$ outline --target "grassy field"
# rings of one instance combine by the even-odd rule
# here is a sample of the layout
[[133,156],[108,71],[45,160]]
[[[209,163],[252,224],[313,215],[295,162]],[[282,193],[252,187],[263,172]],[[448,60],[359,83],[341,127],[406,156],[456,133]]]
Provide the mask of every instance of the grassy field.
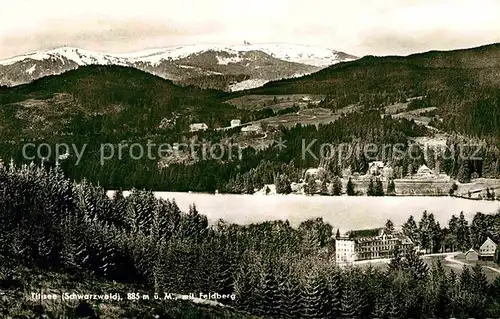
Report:
[[468,192],[471,191],[471,197],[477,198],[479,194],[480,195],[485,196],[486,190],[488,188],[495,190],[496,195],[500,195],[500,179],[495,179],[479,178],[471,181],[471,183],[461,184],[457,183],[458,187],[457,194],[464,196],[468,196]]
[[340,115],[334,114],[331,110],[320,108],[315,108],[313,109],[305,109],[300,111],[296,113],[291,113],[272,117],[257,121],[256,123],[264,122],[271,126],[278,126],[282,125],[286,127],[292,127],[296,125],[296,124],[315,125],[323,123],[329,123],[334,121],[338,119]]
[[436,107],[427,107],[429,108],[424,108],[396,114],[393,115],[393,118],[405,118],[409,120],[414,120],[415,122],[426,126],[430,123],[431,119],[430,117],[425,116],[421,115],[424,114],[428,112],[433,111],[437,109]]
[[357,105],[351,105],[344,108],[338,110],[334,112],[332,110],[323,108],[311,108],[303,109],[296,113],[292,113],[281,115],[276,116],[253,122],[256,123],[260,123],[264,122],[268,125],[278,127],[276,126],[282,125],[286,127],[293,127],[298,124],[311,125],[327,124],[333,122],[338,119],[342,115],[359,110],[361,106]]
[[430,265],[434,262],[439,259],[447,271],[448,270],[452,270],[458,274],[462,272],[465,263],[470,269],[478,263],[482,266],[483,271],[487,278],[490,283],[494,281],[496,277],[500,276],[500,272],[497,272],[485,266],[488,266],[500,270],[499,266],[492,262],[474,261],[468,261],[451,258],[446,259],[445,256],[432,256],[428,257],[424,257],[424,261]]
[[[326,97],[323,95],[295,94],[290,95],[250,95],[239,97],[227,101],[225,102],[235,106],[240,109],[257,110],[265,108],[275,108],[273,107],[283,108],[293,106],[294,103],[301,103],[307,105],[309,99],[312,102],[316,101],[317,102],[322,100]],[[283,107],[278,107],[281,105]]]
[[[482,266],[483,271],[487,278],[490,283],[494,281],[500,274],[500,273],[493,270],[490,268],[498,269],[500,272],[500,267],[493,262],[489,261],[488,262],[482,261],[469,261],[446,258],[446,255],[429,255],[427,256],[422,256],[423,261],[430,267],[438,260],[440,260],[445,270],[448,271],[453,270],[458,276],[462,271],[464,266],[462,263],[466,264],[470,269],[478,263]],[[373,261],[364,261],[358,264],[358,266],[364,268],[370,265],[374,268],[384,270],[388,268],[388,264],[389,260],[375,260]],[[454,260],[455,262],[451,261]]]

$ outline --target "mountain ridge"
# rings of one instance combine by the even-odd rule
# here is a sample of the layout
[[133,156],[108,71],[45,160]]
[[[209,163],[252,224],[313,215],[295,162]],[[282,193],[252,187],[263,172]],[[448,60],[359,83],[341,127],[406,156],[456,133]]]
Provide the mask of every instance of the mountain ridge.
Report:
[[182,85],[194,85],[204,88],[212,88],[228,91],[251,88],[270,81],[310,74],[335,63],[358,59],[356,57],[340,51],[309,46],[273,43],[268,44],[226,45],[195,45],[145,50],[129,53],[107,53],[82,49],[74,47],[64,47],[48,50],[41,50],[0,60],[0,85],[13,86],[30,82],[43,76],[58,74],[86,65],[108,65],[129,66],[168,79],[173,80]]

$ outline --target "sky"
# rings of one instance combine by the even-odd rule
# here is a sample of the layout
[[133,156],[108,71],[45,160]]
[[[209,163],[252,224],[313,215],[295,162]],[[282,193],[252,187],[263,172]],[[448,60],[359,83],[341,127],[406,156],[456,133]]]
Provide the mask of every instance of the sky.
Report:
[[101,0],[2,0],[0,15],[0,59],[36,50],[57,48],[65,45],[84,49],[108,52],[131,52],[147,49],[192,44],[230,44],[282,42],[326,47],[359,56],[370,55],[404,55],[431,50],[447,50],[500,42],[500,1],[494,0],[265,0],[149,0],[131,1]]

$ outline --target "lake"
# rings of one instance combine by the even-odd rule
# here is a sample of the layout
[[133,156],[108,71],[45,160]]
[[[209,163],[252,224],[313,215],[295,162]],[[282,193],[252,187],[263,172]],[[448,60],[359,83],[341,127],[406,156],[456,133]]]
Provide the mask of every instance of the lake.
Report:
[[448,221],[453,214],[458,215],[462,210],[470,222],[476,212],[489,213],[496,213],[500,208],[500,203],[492,201],[478,201],[449,197],[401,196],[392,197],[342,196],[267,195],[242,195],[166,192],[155,192],[158,197],[166,199],[174,199],[181,210],[188,211],[190,205],[195,203],[198,211],[207,216],[210,222],[215,222],[219,219],[223,219],[228,222],[240,224],[246,224],[279,219],[284,220],[288,219],[292,226],[297,226],[301,222],[310,218],[321,217],[335,228],[339,228],[342,231],[378,227],[382,227],[387,219],[391,219],[396,225],[402,225],[412,214],[418,221],[424,210],[434,214],[436,220],[442,225],[448,225]]

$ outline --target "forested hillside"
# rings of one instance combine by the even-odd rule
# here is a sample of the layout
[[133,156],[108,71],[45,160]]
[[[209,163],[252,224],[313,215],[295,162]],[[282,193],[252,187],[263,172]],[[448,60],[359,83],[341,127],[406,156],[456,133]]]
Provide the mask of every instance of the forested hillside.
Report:
[[[132,68],[112,66],[87,66],[60,75],[43,78],[28,84],[0,90],[0,128],[4,137],[14,139],[36,137],[44,137],[63,134],[113,136],[131,134],[135,135],[157,133],[172,130],[186,130],[191,122],[205,122],[210,126],[227,126],[231,118],[238,115],[235,108],[220,102],[217,98],[225,95],[221,92],[212,90],[203,90],[192,87],[180,87],[169,81]],[[165,118],[169,124],[165,126],[160,125]]]
[[[111,189],[146,188],[155,190],[252,193],[256,187],[274,183],[280,178],[297,182],[303,169],[318,166],[322,160],[311,156],[302,156],[302,144],[317,140],[310,151],[319,156],[321,143],[348,144],[361,147],[369,143],[382,144],[402,143],[406,152],[413,137],[432,136],[437,130],[449,134],[448,147],[469,143],[484,144],[477,155],[482,156],[482,161],[468,161],[455,155],[446,159],[393,159],[390,154],[376,153],[375,157],[397,167],[403,175],[425,163],[433,169],[436,161],[440,161],[442,171],[465,183],[473,177],[497,178],[500,174],[500,69],[499,65],[500,45],[492,45],[479,48],[446,52],[431,52],[404,57],[367,57],[353,62],[341,63],[305,77],[272,83],[262,88],[237,94],[229,94],[218,91],[176,86],[171,82],[131,68],[108,66],[87,66],[59,75],[40,79],[30,84],[0,89],[0,133],[4,139],[0,146],[0,157],[7,161],[12,158],[18,163],[29,163],[22,151],[26,142],[50,144],[64,143],[81,148],[88,145],[80,163],[72,153],[60,165],[68,176],[77,180],[85,178]],[[354,105],[357,111],[344,114],[331,123],[314,126],[278,127],[265,128],[264,137],[244,137],[240,128],[224,131],[215,130],[227,126],[233,118],[245,123],[275,117],[282,112],[292,115],[302,112],[293,102],[285,109],[274,110],[268,105],[253,105],[250,109],[240,108],[224,102],[237,96],[255,93],[277,96],[284,94],[315,93],[326,97],[320,104],[306,107],[337,109]],[[116,155],[120,143],[147,145],[148,141],[158,144],[192,143],[208,145],[217,143],[226,150],[234,149],[234,157],[195,159],[203,152],[199,149],[186,155],[186,147],[181,157],[165,164],[148,158],[133,159],[127,155],[120,159],[115,157],[102,164],[100,160],[101,144],[113,143]],[[407,104],[409,110],[429,107],[430,128],[408,119],[388,116],[384,108],[396,102]],[[331,179],[349,165],[353,171],[365,172],[371,159],[361,155],[330,164]],[[205,122],[210,129],[206,132],[189,133],[189,123]],[[272,140],[286,140],[286,149],[279,148]],[[44,159],[46,165],[53,165],[57,159],[53,156]],[[422,153],[421,147],[415,147],[414,152]],[[266,147],[255,147],[262,142]]]
[[426,97],[429,107],[438,106],[437,114],[443,119],[441,127],[447,131],[457,131],[468,134],[483,136],[493,136],[498,139],[500,130],[500,43],[471,49],[442,52],[434,51],[402,57],[391,56],[387,57],[378,57],[368,56],[353,62],[341,63],[304,77],[273,82],[245,93],[260,94],[292,94],[303,93],[328,95],[328,104],[332,107],[338,108],[351,104],[359,103],[365,106],[378,108],[413,97]]
[[[244,148],[239,154],[237,145],[231,143],[232,132],[215,132],[197,133],[197,140],[208,143],[222,143],[226,149],[225,156],[219,159],[209,157],[203,160],[202,147],[196,147],[195,155],[199,159],[188,164],[174,163],[166,167],[158,169],[158,161],[144,156],[138,159],[131,158],[126,151],[122,159],[118,157],[118,148],[124,135],[117,133],[116,137],[103,138],[95,135],[76,135],[56,137],[36,140],[38,146],[43,143],[53,145],[63,142],[76,145],[80,148],[86,144],[85,153],[80,162],[74,153],[59,163],[67,175],[77,180],[88,179],[108,189],[117,189],[144,188],[153,190],[221,192],[244,192],[243,187],[252,193],[254,188],[274,183],[278,175],[284,174],[293,180],[301,179],[301,170],[320,165],[321,159],[320,144],[325,143],[351,143],[358,151],[339,162],[337,157],[332,156],[330,168],[333,175],[338,175],[342,168],[350,166],[355,170],[366,171],[371,160],[365,157],[364,148],[368,143],[384,144],[401,143],[401,151],[409,151],[410,137],[428,134],[425,128],[405,119],[397,120],[382,116],[376,111],[364,113],[354,113],[344,116],[332,124],[318,126],[300,126],[290,129],[283,129],[280,133],[287,146],[284,150],[275,143],[263,150],[256,150],[250,147]],[[145,146],[149,139],[153,144],[173,143],[183,139],[179,134],[162,134],[157,136],[138,134],[128,134],[124,143],[138,143]],[[0,144],[7,162],[11,156],[16,162],[31,162],[23,158],[23,143],[4,143]],[[116,143],[114,157],[101,163],[101,145],[105,142]],[[409,164],[417,167],[424,160],[406,157],[394,162],[394,166],[401,166],[405,173]],[[371,154],[382,160],[391,159],[392,153],[379,148],[376,154]],[[302,158],[302,141],[307,144],[315,141],[306,156]],[[45,161],[45,165],[54,165],[56,160],[54,155]],[[233,147],[233,156],[229,157],[227,149]],[[186,152],[190,155],[189,147],[185,147]],[[414,152],[420,152],[414,147]]]

